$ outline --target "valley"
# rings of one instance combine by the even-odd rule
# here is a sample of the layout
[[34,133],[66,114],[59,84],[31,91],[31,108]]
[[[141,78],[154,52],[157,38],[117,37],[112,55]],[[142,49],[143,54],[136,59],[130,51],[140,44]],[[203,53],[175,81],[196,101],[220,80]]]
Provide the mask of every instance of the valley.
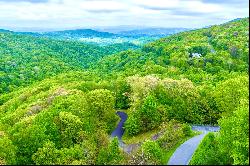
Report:
[[[186,164],[197,165],[249,165],[249,35],[249,18],[243,18],[205,28],[195,29],[156,29],[109,31],[86,29],[45,32],[16,32],[0,29],[0,164],[7,165],[118,165],[157,165],[176,164],[175,155],[179,156],[178,151],[188,151]],[[218,126],[220,131],[206,133],[200,126]],[[194,147],[189,151],[185,147],[190,141]]]

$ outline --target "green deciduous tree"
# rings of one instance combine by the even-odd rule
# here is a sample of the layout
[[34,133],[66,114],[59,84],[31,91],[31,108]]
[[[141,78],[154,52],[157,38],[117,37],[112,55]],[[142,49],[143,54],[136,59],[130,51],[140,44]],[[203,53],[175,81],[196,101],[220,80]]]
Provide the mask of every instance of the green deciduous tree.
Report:
[[0,164],[3,165],[11,165],[16,164],[16,148],[13,144],[11,140],[5,135],[4,136],[4,132],[0,131],[0,150],[1,148],[0,153]]
[[221,127],[220,135],[219,139],[220,145],[220,149],[223,153],[223,154],[229,161],[233,160],[231,164],[242,165],[248,165],[249,163],[249,101],[248,99],[246,100],[241,100],[240,102],[240,106],[230,115],[219,120],[219,124]]
[[105,147],[102,148],[99,153],[97,159],[97,164],[100,165],[112,165],[121,163],[121,162],[124,158],[124,157],[120,149],[119,148],[119,143],[117,137],[110,142],[110,143],[107,148]]
[[116,116],[114,108],[115,104],[115,99],[112,92],[108,90],[104,89],[98,89],[89,92],[87,98],[89,105],[89,106],[91,113],[97,116],[103,122],[107,124],[107,130],[110,131],[114,128],[115,124],[118,119],[118,117]]

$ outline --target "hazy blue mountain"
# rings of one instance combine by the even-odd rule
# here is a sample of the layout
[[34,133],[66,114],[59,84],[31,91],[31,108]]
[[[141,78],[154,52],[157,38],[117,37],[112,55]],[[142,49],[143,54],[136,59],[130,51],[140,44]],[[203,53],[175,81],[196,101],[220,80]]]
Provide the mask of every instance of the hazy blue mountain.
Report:
[[242,19],[244,18],[236,18],[234,19],[227,22],[227,23],[234,22]]
[[131,43],[138,46],[142,45],[146,43],[151,42],[158,39],[162,37],[164,37],[180,32],[185,31],[190,29],[182,28],[152,28],[136,26],[118,26],[116,27],[105,27],[93,29],[86,29],[64,30],[57,31],[41,32],[25,32],[15,31],[15,33],[29,35],[37,37],[44,37],[57,39],[62,40],[76,40],[81,41],[87,43],[91,43],[101,45],[119,44],[124,43]]
[[170,35],[184,31],[190,30],[186,28],[146,28],[144,29],[139,29],[127,31],[122,31],[118,33],[118,34],[126,36],[157,36],[161,37]]
[[2,29],[0,29],[0,32],[11,32],[13,31]]
[[75,30],[71,30],[59,31],[51,32],[39,33],[42,34],[44,36],[54,37],[65,38],[71,39],[74,38],[91,37],[102,37],[107,38],[114,37],[117,35],[107,32],[101,32],[90,29],[77,29]]
[[97,27],[90,28],[92,29],[103,32],[108,32],[116,34],[118,34],[123,31],[130,31],[138,29],[144,29],[148,27],[143,26],[127,25],[121,25],[119,26],[111,26]]
[[42,32],[22,31],[24,32],[19,31],[15,31],[16,33],[29,35],[36,36],[50,37],[64,39],[79,39],[88,37],[89,38],[96,38],[94,37],[103,38],[117,38],[132,37],[136,38],[143,37],[162,37],[174,34],[180,32],[190,30],[186,28],[152,28],[136,26],[118,26],[116,27],[107,27],[88,29],[63,30],[57,31]]

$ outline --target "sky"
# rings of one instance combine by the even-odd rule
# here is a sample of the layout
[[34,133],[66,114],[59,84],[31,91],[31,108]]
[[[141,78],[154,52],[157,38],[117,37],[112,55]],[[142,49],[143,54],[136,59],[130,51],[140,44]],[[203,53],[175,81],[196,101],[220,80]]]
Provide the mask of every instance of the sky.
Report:
[[249,0],[0,0],[0,28],[15,29],[21,28],[60,29],[70,29],[84,27],[116,26],[125,25],[156,27],[173,27],[196,28],[222,23],[236,18],[249,17]]

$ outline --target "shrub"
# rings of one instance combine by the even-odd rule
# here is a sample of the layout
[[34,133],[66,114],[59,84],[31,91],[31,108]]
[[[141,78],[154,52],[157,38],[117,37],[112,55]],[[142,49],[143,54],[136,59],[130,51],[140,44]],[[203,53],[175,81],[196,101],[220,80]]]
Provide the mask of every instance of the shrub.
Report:
[[174,120],[169,121],[171,122],[165,122],[160,126],[162,135],[157,141],[161,147],[165,147],[166,149],[170,149],[175,145],[183,138],[185,137],[185,135],[183,131],[183,125]]
[[119,148],[119,143],[117,137],[113,139],[110,143],[107,148],[105,147],[101,149],[99,153],[97,158],[97,162],[95,162],[99,165],[109,165],[118,164],[123,160],[123,156]]
[[128,161],[129,164],[136,165],[151,165],[162,164],[163,156],[163,152],[158,143],[153,141],[147,140],[146,140],[139,149],[138,149],[134,152],[133,152]]
[[70,164],[73,162],[79,161],[82,163],[86,164],[83,152],[83,150],[80,145],[75,145],[74,147],[68,148],[63,148],[59,150],[57,149],[56,148],[54,143],[50,141],[47,141],[42,148],[39,148],[37,152],[33,154],[32,158],[35,164],[42,165],[66,164]]
[[134,135],[138,134],[141,130],[141,125],[140,118],[137,112],[136,112],[134,113],[133,113],[129,115],[127,120],[126,121],[124,126],[125,128],[126,133],[131,136]]
[[208,133],[202,141],[197,149],[194,154],[189,164],[192,165],[220,165],[224,163],[222,160],[221,155],[219,152],[218,147],[218,142],[215,137],[214,133]]
[[148,141],[145,141],[142,145],[142,153],[144,153],[146,161],[150,161],[156,164],[160,164],[162,160],[163,156],[162,155],[162,151],[158,143],[157,142],[146,140]]
[[191,126],[187,124],[183,124],[182,129],[183,134],[186,136],[191,136],[192,133]]

